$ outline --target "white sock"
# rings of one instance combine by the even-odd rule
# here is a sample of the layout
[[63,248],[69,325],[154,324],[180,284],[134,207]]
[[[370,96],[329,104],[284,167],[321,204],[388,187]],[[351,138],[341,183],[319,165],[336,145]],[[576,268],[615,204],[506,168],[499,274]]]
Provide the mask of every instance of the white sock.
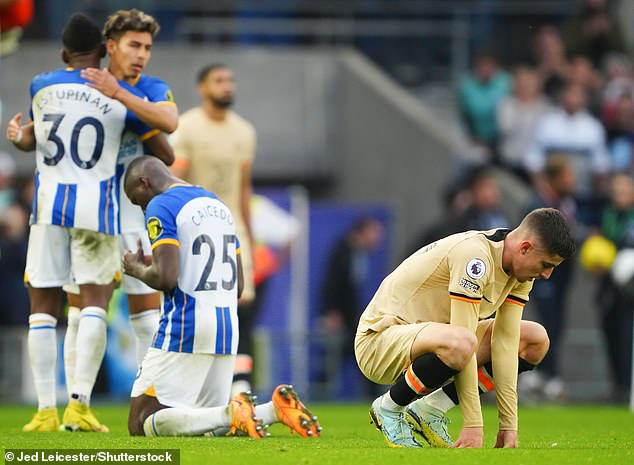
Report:
[[276,414],[273,402],[269,400],[269,402],[255,406],[256,417],[261,419],[265,425],[270,425],[279,422],[279,420]]
[[435,408],[440,411],[444,414],[452,408],[456,406],[452,399],[440,388],[435,391],[416,401],[415,403],[422,402],[431,407]]
[[198,436],[221,427],[229,427],[231,420],[230,408],[226,406],[221,407],[201,408],[166,408],[158,411],[148,417],[144,422],[143,428],[146,436]]
[[141,366],[141,363],[152,343],[154,335],[158,329],[159,323],[159,309],[149,309],[136,314],[131,314],[129,318],[136,336],[136,352],[137,366]]
[[56,366],[57,352],[56,329],[57,319],[51,315],[44,313],[34,313],[29,316],[28,347],[28,351],[38,402],[38,409],[41,409],[56,406]]
[[389,391],[381,396],[381,407],[385,409],[390,411],[399,412],[404,411],[405,407],[398,404],[391,398]]
[[90,306],[82,309],[80,313],[80,319],[77,332],[76,351],[76,359],[75,378],[72,389],[72,397],[89,406],[92,391],[105,351],[107,330],[106,319],[106,310],[95,306]]
[[231,398],[235,397],[238,394],[243,392],[247,392],[251,391],[251,384],[246,380],[241,379],[243,380],[239,380],[233,381],[231,388]]
[[80,314],[80,309],[74,306],[70,306],[68,312],[67,323],[67,327],[64,340],[64,367],[66,382],[66,386],[69,398],[71,394],[71,389],[74,383],[74,378],[76,359],[76,340]]

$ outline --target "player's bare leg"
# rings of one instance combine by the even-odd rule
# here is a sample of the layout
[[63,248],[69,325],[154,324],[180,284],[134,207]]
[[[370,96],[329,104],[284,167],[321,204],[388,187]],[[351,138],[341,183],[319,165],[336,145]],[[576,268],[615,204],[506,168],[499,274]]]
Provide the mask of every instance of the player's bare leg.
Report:
[[472,357],[477,343],[475,335],[466,328],[447,324],[429,323],[418,332],[412,344],[410,355],[411,363],[404,374],[400,376],[388,391],[374,401],[370,410],[371,421],[383,434],[386,441],[390,447],[421,447],[421,443],[412,434],[415,430],[405,419],[406,407],[416,399],[436,389],[464,367]]
[[59,430],[59,419],[56,404],[56,367],[57,351],[56,330],[57,318],[60,312],[62,299],[62,293],[61,288],[34,288],[29,286],[28,290],[31,307],[31,314],[29,318],[28,353],[38,400],[38,410],[30,422],[23,426],[23,432],[50,432]]
[[[415,431],[433,447],[450,447],[453,442],[447,430],[449,421],[445,413],[458,404],[458,399],[455,385],[453,382],[415,402],[408,407],[406,416]],[[549,340],[546,331],[540,324],[529,321],[522,321],[520,330],[519,357],[518,373],[531,370],[543,360],[549,348]],[[481,394],[494,390],[494,382],[491,362],[491,346],[492,324],[489,324],[479,343],[477,353],[478,367],[478,374]]]

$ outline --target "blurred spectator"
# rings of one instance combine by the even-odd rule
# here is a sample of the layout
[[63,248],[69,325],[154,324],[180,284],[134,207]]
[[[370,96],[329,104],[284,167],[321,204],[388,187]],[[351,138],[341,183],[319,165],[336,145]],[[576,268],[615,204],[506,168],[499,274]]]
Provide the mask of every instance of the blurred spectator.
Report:
[[624,39],[619,24],[611,19],[607,10],[607,0],[584,0],[579,14],[567,22],[563,28],[563,37],[566,48],[570,54],[580,54],[588,57],[595,67],[600,67],[606,55],[612,51],[624,51]]
[[345,367],[346,363],[355,360],[353,345],[358,319],[364,308],[365,303],[361,301],[361,290],[369,272],[369,255],[380,246],[384,238],[384,226],[376,218],[366,217],[357,221],[349,231],[335,246],[330,255],[323,290],[323,325],[328,334],[338,336],[341,346],[341,368]]
[[551,101],[555,102],[567,78],[569,64],[567,60],[565,47],[559,31],[553,26],[549,25],[544,25],[538,31],[533,40],[533,54],[534,64],[542,81],[545,94]]
[[29,308],[28,296],[23,280],[26,258],[28,214],[24,208],[17,204],[11,204],[0,213],[0,296],[4,297],[0,301],[0,325],[24,325],[28,322]]
[[523,161],[534,131],[537,120],[549,109],[549,104],[542,91],[542,85],[539,75],[535,69],[520,66],[514,73],[513,88],[513,94],[504,98],[497,107],[497,121],[499,130],[500,146],[500,156],[502,164],[523,179],[528,180]]
[[601,100],[601,118],[608,132],[608,137],[611,141],[613,137],[613,132],[619,124],[619,108],[620,101],[623,96],[631,96],[634,89],[634,81],[632,78],[632,63],[626,55],[622,54],[612,53],[606,59],[604,66],[604,71],[606,83],[602,91]]
[[500,190],[495,177],[491,171],[485,168],[476,168],[468,177],[468,189],[470,200],[470,204],[462,214],[458,215],[452,225],[453,233],[470,230],[487,230],[497,228],[510,228],[511,222],[502,209]]
[[570,83],[582,85],[586,92],[586,106],[590,112],[599,117],[601,105],[601,93],[603,86],[603,78],[599,71],[594,67],[592,63],[587,57],[580,55],[576,55],[569,58],[568,77]]
[[463,77],[459,85],[459,104],[463,119],[474,142],[487,146],[490,150],[494,159],[498,134],[496,116],[496,106],[511,90],[511,80],[509,74],[500,68],[496,57],[491,52],[481,51],[475,56],[472,73]]
[[610,144],[610,153],[613,172],[627,171],[634,175],[634,101],[631,94],[624,94],[619,98],[616,109],[616,121],[612,131],[613,140]]
[[580,220],[586,224],[594,224],[598,222],[596,215],[597,203],[601,195],[606,176],[610,169],[610,159],[605,142],[605,132],[599,120],[589,114],[586,108],[586,91],[579,83],[568,83],[561,92],[560,105],[546,114],[538,121],[530,148],[526,154],[525,163],[537,189],[541,192],[548,190],[548,185],[544,180],[544,168],[549,157],[557,154],[569,156],[575,168],[576,185],[575,192],[579,206]]
[[15,162],[12,157],[12,156],[5,152],[0,152],[0,214],[11,205],[15,197],[15,192],[13,188],[13,177],[15,173]]
[[[566,323],[566,309],[568,292],[572,281],[574,265],[574,260],[565,260],[557,269],[548,280],[535,280],[531,296],[530,305],[535,307],[539,316],[539,321],[544,325],[550,339],[550,347],[545,359],[539,364],[539,369],[527,375],[521,383],[532,382],[533,394],[543,395],[547,399],[552,401],[561,400],[566,396],[565,386],[560,376],[560,368],[559,363],[561,347],[561,336]],[[580,232],[576,219],[576,203],[573,195],[576,182],[574,169],[569,159],[564,156],[552,156],[547,160],[544,172],[544,182],[543,189],[536,193],[535,197],[527,208],[530,212],[533,208],[550,207],[560,210],[570,225],[573,236],[579,236]]]
[[[597,304],[601,310],[601,327],[606,343],[613,382],[613,400],[620,402],[627,402],[631,381],[632,355],[632,337],[634,302],[634,293],[616,283],[610,273],[604,273],[596,297]],[[621,173],[613,176],[611,183],[610,204],[603,210],[601,229],[601,234],[614,243],[619,250],[627,248],[634,248],[634,180],[630,175]]]

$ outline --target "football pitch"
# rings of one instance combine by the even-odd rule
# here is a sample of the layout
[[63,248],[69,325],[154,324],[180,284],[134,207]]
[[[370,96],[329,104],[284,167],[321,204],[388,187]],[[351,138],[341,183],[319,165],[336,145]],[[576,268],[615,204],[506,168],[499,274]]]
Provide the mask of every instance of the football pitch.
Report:
[[[634,464],[634,415],[624,407],[594,406],[520,407],[520,450],[492,450],[496,432],[496,412],[494,406],[484,406],[486,450],[406,449],[389,449],[381,436],[368,422],[368,406],[364,404],[313,404],[313,411],[318,414],[324,430],[320,439],[308,440],[292,435],[281,424],[270,427],[271,437],[258,441],[245,438],[134,438],[127,436],[126,424],[127,410],[125,405],[97,405],[95,409],[100,419],[111,428],[111,433],[48,433],[32,434],[22,433],[20,428],[32,415],[32,407],[7,405],[0,406],[0,444],[3,448],[128,449],[136,448],[159,449],[180,449],[180,464],[249,465],[279,464],[308,465],[346,464],[381,465],[432,464],[471,465],[479,464],[496,465],[604,464],[617,465]],[[456,438],[460,427],[460,414],[457,410],[452,413],[451,435]]]

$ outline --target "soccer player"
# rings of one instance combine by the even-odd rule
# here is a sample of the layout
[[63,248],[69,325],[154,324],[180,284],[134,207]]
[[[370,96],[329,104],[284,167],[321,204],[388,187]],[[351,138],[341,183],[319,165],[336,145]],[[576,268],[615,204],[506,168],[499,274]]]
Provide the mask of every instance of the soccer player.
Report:
[[360,368],[366,377],[379,384],[393,384],[388,391],[373,402],[370,411],[372,421],[384,435],[388,445],[395,447],[422,447],[413,431],[434,446],[446,447],[452,443],[439,423],[430,425],[429,411],[419,398],[436,390],[454,377],[456,397],[462,406],[463,427],[454,447],[483,447],[483,424],[477,383],[492,390],[494,380],[499,414],[499,430],[494,447],[517,447],[517,373],[531,369],[542,360],[548,349],[548,336],[540,324],[520,320],[534,279],[548,279],[556,266],[574,253],[575,245],[563,215],[555,209],[544,208],[531,211],[514,230],[470,231],[449,236],[422,248],[404,261],[382,283],[360,319],[355,341],[355,353]]
[[239,307],[241,337],[236,362],[233,392],[249,390],[253,363],[252,354],[252,330],[255,319],[253,304],[255,293],[252,266],[252,235],[250,221],[250,200],[252,191],[251,170],[255,151],[256,137],[253,125],[231,110],[235,93],[234,75],[226,65],[213,64],[203,68],[198,75],[198,91],[202,100],[201,105],[182,114],[178,128],[170,138],[176,157],[172,170],[175,175],[193,184],[200,185],[213,192],[226,203],[235,216],[237,233],[242,245],[242,254],[245,276],[245,288]]
[[304,437],[319,436],[320,427],[316,417],[304,406],[290,385],[277,386],[271,402],[254,407],[252,395],[241,392],[229,402],[235,356],[238,344],[237,304],[243,285],[240,246],[232,213],[215,195],[198,186],[192,186],[172,176],[164,165],[154,157],[140,157],[131,162],[125,177],[125,190],[131,201],[145,210],[149,238],[152,244],[152,264],[146,265],[142,248],[123,256],[123,271],[164,292],[164,308],[156,337],[143,362],[132,390],[128,425],[131,434],[154,436],[199,435],[229,429],[230,433],[245,433],[254,438],[261,438],[265,432],[264,425],[280,421]]
[[83,67],[97,67],[105,53],[99,28],[86,16],[76,13],[69,20],[63,32],[63,58],[69,67],[36,76],[31,83],[31,124],[20,126],[21,114],[16,115],[9,124],[6,136],[21,150],[36,150],[35,192],[25,274],[31,305],[29,324],[29,355],[38,397],[38,411],[23,431],[53,431],[59,428],[55,395],[55,369],[57,352],[55,329],[61,305],[62,286],[72,279],[79,285],[81,309],[77,331],[77,372],[71,391],[71,397],[64,414],[64,422],[70,429],[103,432],[109,430],[95,418],[89,407],[91,392],[105,350],[106,330],[106,308],[113,289],[112,281],[119,272],[116,211],[118,207],[116,162],[123,130],[132,129],[142,138],[149,130],[119,102],[88,86],[80,74]]
[[[178,123],[178,111],[170,88],[161,78],[142,74],[150,58],[154,38],[160,30],[159,24],[153,17],[135,9],[117,11],[108,17],[103,28],[103,34],[109,59],[108,69],[89,68],[82,70],[82,76],[103,93],[117,99],[149,126],[156,129],[149,135],[154,145],[161,144],[161,152],[153,151],[169,166],[174,160],[172,148],[160,131],[173,132]],[[136,357],[139,366],[158,327],[160,299],[160,293],[136,279],[124,274],[121,285],[122,291],[127,294],[130,319],[136,338]],[[120,204],[121,252],[135,248],[138,240],[142,241],[146,255],[151,256],[143,214],[140,208],[130,203],[121,184],[120,189]],[[143,145],[133,133],[129,131],[124,134],[119,155],[118,172],[122,183],[126,168],[133,159],[145,153]],[[72,305],[77,298],[69,294],[68,326],[65,338],[65,346],[74,347],[78,310]],[[74,353],[65,351],[65,371],[71,385],[74,372]],[[119,82],[126,82],[132,89],[127,88]],[[169,154],[161,157],[160,152]]]

